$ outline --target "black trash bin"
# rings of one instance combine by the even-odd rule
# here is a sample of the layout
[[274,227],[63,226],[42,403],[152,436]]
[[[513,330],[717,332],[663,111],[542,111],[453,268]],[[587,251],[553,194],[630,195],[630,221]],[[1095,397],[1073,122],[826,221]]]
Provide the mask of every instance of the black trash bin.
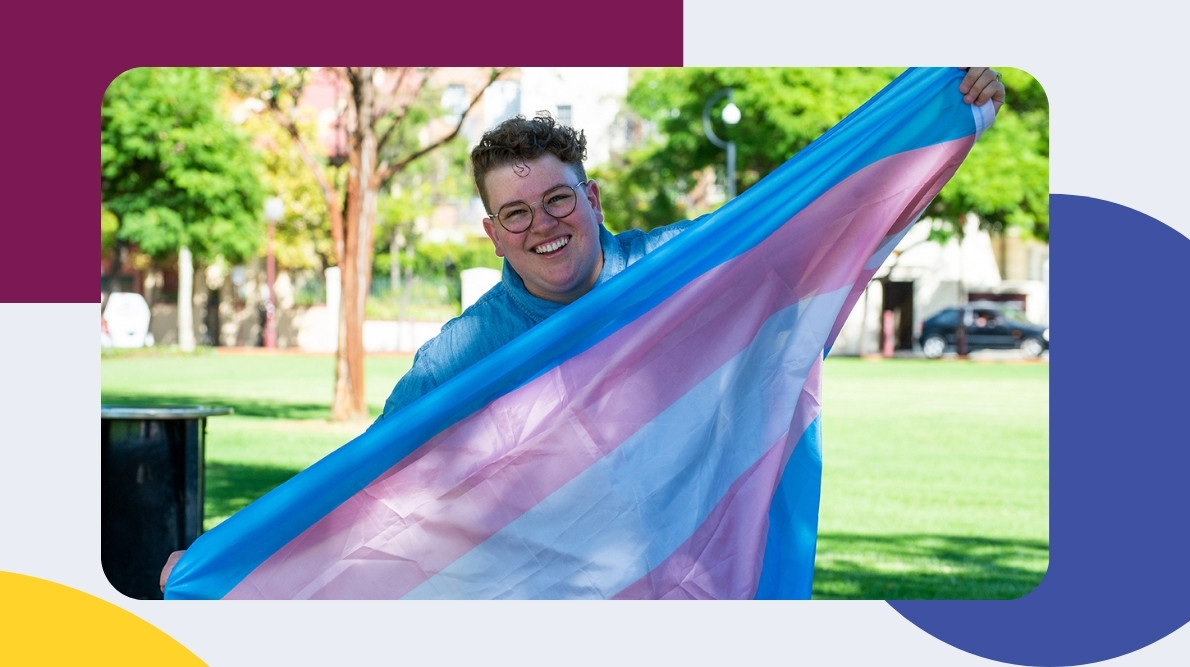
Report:
[[101,563],[109,582],[122,594],[135,599],[162,599],[159,582],[160,570],[171,552],[189,547],[202,531],[204,495],[205,434],[207,417],[232,413],[232,409],[200,406],[147,407],[101,406]]

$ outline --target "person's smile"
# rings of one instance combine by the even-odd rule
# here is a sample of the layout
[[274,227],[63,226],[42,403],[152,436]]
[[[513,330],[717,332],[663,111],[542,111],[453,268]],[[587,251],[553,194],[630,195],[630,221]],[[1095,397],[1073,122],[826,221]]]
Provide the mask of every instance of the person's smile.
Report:
[[550,256],[558,253],[569,244],[570,236],[568,235],[537,245],[533,250],[540,256]]

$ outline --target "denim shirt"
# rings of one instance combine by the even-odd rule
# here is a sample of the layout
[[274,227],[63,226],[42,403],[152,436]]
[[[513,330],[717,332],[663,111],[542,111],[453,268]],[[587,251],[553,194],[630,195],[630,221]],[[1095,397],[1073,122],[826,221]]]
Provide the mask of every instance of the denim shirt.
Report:
[[[501,281],[457,317],[447,322],[437,336],[427,342],[417,351],[411,368],[395,385],[377,422],[404,407],[560,310],[566,305],[538,298],[527,291],[521,278],[505,260]],[[600,242],[603,254],[603,265],[593,290],[693,224],[696,220],[686,220],[646,232],[631,230],[616,236],[600,225]]]

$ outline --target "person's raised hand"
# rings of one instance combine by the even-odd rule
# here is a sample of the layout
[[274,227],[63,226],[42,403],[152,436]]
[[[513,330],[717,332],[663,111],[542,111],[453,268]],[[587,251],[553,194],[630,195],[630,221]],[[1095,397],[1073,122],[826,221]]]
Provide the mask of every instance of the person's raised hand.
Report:
[[964,97],[964,101],[977,106],[985,103],[989,100],[993,101],[994,109],[997,113],[1005,100],[1006,90],[1001,80],[1001,75],[993,69],[985,67],[968,67],[960,69],[966,70],[966,74],[960,84],[959,88]]

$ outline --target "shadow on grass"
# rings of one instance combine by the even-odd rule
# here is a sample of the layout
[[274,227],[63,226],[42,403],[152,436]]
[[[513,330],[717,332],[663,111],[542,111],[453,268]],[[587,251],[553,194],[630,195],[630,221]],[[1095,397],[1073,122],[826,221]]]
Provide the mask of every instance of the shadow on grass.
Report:
[[230,407],[235,415],[244,416],[299,420],[308,419],[326,420],[329,416],[329,405],[321,403],[289,403],[277,401],[238,398],[233,400],[202,395],[168,394],[140,394],[104,392],[101,397],[102,405],[137,406],[187,406],[200,405],[210,407]]
[[1041,540],[1019,540],[922,534],[884,536],[834,533],[819,535],[812,599],[863,599],[886,600],[911,599],[1015,599],[1032,591],[1043,579],[1049,556],[1049,544]]
[[301,468],[294,468],[260,464],[255,465],[232,463],[208,462],[205,468],[205,492],[204,515],[209,528],[210,519],[222,519],[233,514],[298,473]]

